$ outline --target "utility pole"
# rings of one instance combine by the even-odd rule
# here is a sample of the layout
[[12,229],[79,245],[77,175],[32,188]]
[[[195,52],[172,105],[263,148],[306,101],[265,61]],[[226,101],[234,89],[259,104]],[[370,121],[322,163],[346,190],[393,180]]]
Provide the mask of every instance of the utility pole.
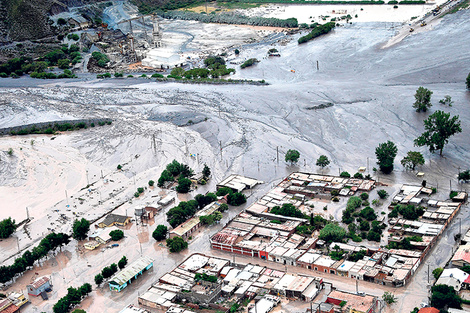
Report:
[[29,210],[27,206],[26,208],[26,212],[28,221],[30,219],[29,214]]
[[356,294],[360,293],[358,291],[358,281],[356,278]]
[[87,185],[87,187],[90,185],[89,182],[88,170],[86,170]]
[[318,60],[316,61],[317,65],[317,71],[319,71],[319,61]]
[[428,264],[428,269],[427,273],[428,279],[428,285],[430,282],[430,275],[429,277],[430,270],[430,266],[428,262],[427,266]]
[[278,145],[276,148],[277,158],[277,162],[279,165],[279,151],[278,147],[279,149]]

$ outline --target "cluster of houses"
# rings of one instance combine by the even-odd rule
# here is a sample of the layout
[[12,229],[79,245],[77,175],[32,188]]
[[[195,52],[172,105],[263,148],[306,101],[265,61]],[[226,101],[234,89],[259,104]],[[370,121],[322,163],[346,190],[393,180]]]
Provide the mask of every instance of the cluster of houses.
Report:
[[[140,305],[161,310],[170,313],[182,313],[191,312],[187,308],[197,309],[201,305],[208,306],[216,310],[228,311],[231,307],[225,307],[238,303],[245,299],[256,299],[248,312],[267,313],[279,304],[281,296],[310,302],[315,299],[324,286],[322,278],[286,273],[286,272],[251,264],[243,265],[232,263],[228,260],[195,253],[170,272],[165,274],[144,293],[138,297],[138,301]],[[316,304],[324,312],[332,313],[337,312],[375,312],[378,305],[377,297],[349,293],[336,290],[332,290],[324,301]],[[200,279],[205,276],[213,279]]]
[[[323,198],[335,190],[338,195],[349,196],[359,191],[364,192],[374,188],[375,182],[370,180],[345,178],[303,173],[293,173],[260,199],[234,218],[220,231],[210,238],[211,248],[279,263],[302,267],[324,273],[333,274],[395,287],[404,286],[412,276],[444,230],[458,212],[467,193],[460,193],[451,201],[440,201],[431,199],[432,189],[420,186],[404,185],[393,199],[389,209],[393,210],[397,205],[406,205],[421,206],[425,213],[416,220],[407,220],[399,215],[395,218],[389,218],[389,242],[401,243],[407,237],[413,238],[405,249],[398,244],[396,249],[364,247],[357,244],[332,243],[328,246],[314,234],[307,236],[296,234],[296,227],[306,223],[306,219],[282,216],[268,213],[272,207],[290,203],[304,212],[308,209],[305,204],[311,199],[317,197]],[[345,254],[342,260],[334,260],[327,254],[335,248],[342,250]],[[355,261],[351,255],[363,250],[364,258]]]

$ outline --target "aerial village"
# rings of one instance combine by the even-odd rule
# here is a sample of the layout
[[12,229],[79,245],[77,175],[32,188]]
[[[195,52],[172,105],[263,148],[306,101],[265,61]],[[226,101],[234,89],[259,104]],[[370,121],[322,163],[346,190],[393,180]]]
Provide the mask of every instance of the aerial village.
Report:
[[[121,310],[122,313],[145,312],[187,313],[192,312],[237,312],[264,313],[277,312],[283,303],[304,312],[384,312],[388,297],[368,294],[358,288],[360,280],[398,289],[407,285],[419,267],[423,265],[441,235],[467,200],[467,192],[453,192],[450,199],[439,199],[440,194],[434,186],[418,185],[401,185],[390,196],[383,188],[390,187],[362,173],[363,167],[353,177],[344,171],[340,176],[295,172],[284,178],[263,196],[254,201],[225,224],[222,229],[209,237],[211,251],[191,254],[170,271],[156,277],[151,273],[156,264],[152,256],[142,254],[136,260],[119,260],[119,271],[114,263],[98,282],[115,293],[126,293],[141,276],[150,276],[151,283],[146,291],[137,296],[137,304],[131,304]],[[147,223],[177,203],[171,191],[175,185],[165,181],[163,190],[167,190],[167,195],[157,196],[154,204],[135,208],[133,217],[111,213],[98,220],[83,242],[84,251],[103,251],[117,249],[124,230],[131,224]],[[231,193],[247,193],[264,182],[237,174],[233,174],[216,184],[219,196],[184,222],[168,231],[168,241],[179,237],[185,242],[206,231],[208,226],[203,217],[211,216],[227,207],[227,199]],[[470,275],[460,268],[470,265],[470,230],[459,239],[462,244],[449,261],[451,268],[445,268],[437,278],[437,283],[451,286],[457,291],[470,289]],[[40,297],[46,302],[53,286],[48,276],[37,276],[23,291],[14,290],[0,303],[0,312],[18,312],[33,298]],[[344,289],[344,284],[330,279],[333,275],[345,279],[355,290]],[[193,187],[208,177],[199,173],[190,178]],[[333,217],[335,205],[343,214],[341,223],[335,222]],[[429,309],[429,304],[421,303],[422,310]],[[372,191],[379,197],[371,200]],[[393,292],[384,292],[393,299]],[[352,217],[360,221],[357,227]]]

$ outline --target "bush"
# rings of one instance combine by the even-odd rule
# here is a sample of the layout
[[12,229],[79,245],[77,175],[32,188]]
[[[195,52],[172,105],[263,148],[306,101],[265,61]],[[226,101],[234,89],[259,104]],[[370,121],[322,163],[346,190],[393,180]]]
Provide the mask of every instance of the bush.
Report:
[[331,223],[332,224],[327,224],[324,228],[320,230],[319,238],[329,243],[330,242],[342,242],[342,241],[346,236],[346,231],[341,227],[335,224]]
[[364,192],[365,193],[361,193],[360,197],[362,200],[366,200],[370,197],[369,196],[368,194]]
[[309,41],[322,35],[329,33],[336,26],[334,22],[328,22],[328,23],[321,25],[316,26],[310,33],[306,35],[299,38],[298,40],[298,44],[301,44]]
[[153,78],[164,78],[164,75],[156,73],[155,73],[150,76]]
[[157,227],[152,234],[152,236],[156,241],[160,241],[166,238],[167,232],[168,232],[168,228],[166,226],[162,225],[158,225]]
[[59,60],[58,61],[58,67],[61,69],[68,69],[70,66],[69,67],[70,61],[69,59],[61,59]]
[[273,207],[270,211],[270,213],[283,216],[292,217],[303,218],[304,214],[297,208],[293,205],[289,203],[284,203],[281,207],[277,206]]
[[15,231],[17,227],[17,226],[14,219],[13,221],[10,217],[1,221],[0,222],[0,238],[5,239],[5,238],[9,238]]
[[383,189],[378,191],[378,196],[382,199],[386,199],[388,197],[388,193],[384,190]]
[[122,230],[114,230],[109,233],[109,234],[111,238],[113,241],[117,241],[123,238],[124,236],[124,234]]
[[120,73],[116,72],[115,74],[114,72],[114,77],[118,78],[123,77],[123,73]]
[[228,194],[227,199],[227,203],[230,205],[234,206],[238,206],[242,204],[246,203],[246,197],[244,194],[240,193],[237,192],[237,193]]
[[340,177],[345,178],[350,178],[351,176],[348,172],[344,171],[340,173]]
[[240,65],[241,69],[243,69],[247,67],[253,66],[255,63],[260,62],[255,58],[251,58],[247,60],[242,64]]
[[176,253],[181,251],[187,248],[188,247],[188,243],[183,240],[183,238],[179,237],[175,237],[172,239],[168,238],[166,241],[168,248],[169,246],[170,252],[174,252]]

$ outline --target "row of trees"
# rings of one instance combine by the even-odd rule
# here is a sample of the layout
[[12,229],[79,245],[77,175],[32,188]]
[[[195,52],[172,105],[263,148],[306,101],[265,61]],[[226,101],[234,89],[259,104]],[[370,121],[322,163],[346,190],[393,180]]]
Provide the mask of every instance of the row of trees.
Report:
[[[425,132],[413,141],[416,146],[428,146],[430,152],[439,151],[441,156],[445,146],[452,135],[462,132],[461,123],[458,116],[451,117],[450,113],[446,113],[442,111],[437,111],[432,114],[424,122]],[[387,142],[379,144],[375,151],[377,159],[377,163],[380,169],[383,173],[388,174],[392,172],[394,168],[394,160],[397,154],[398,150],[395,144],[388,140]],[[401,164],[407,168],[413,169],[418,165],[424,164],[424,158],[420,152],[413,151],[409,151],[406,156],[402,159]]]
[[73,307],[77,305],[92,291],[92,286],[88,283],[84,283],[81,287],[77,288],[69,287],[67,290],[67,295],[61,298],[53,307],[53,313],[68,313]]
[[201,14],[193,12],[187,11],[169,11],[167,12],[162,12],[158,15],[160,15],[164,18],[169,19],[192,20],[199,21],[205,23],[235,24],[242,24],[258,26],[268,26],[279,27],[294,28],[298,27],[298,22],[296,18],[280,19],[275,18],[253,17],[247,17],[243,15],[236,13],[207,14]]
[[309,41],[320,36],[328,33],[335,28],[336,25],[334,21],[333,22],[329,22],[322,25],[318,25],[308,34],[299,38],[298,40],[298,44],[301,44]]
[[15,275],[22,273],[29,267],[33,266],[36,261],[41,259],[47,255],[49,251],[53,251],[62,246],[67,245],[70,241],[69,235],[62,233],[51,233],[41,240],[38,246],[33,248],[32,251],[26,250],[21,257],[17,258],[13,264],[8,266],[0,266],[0,283],[4,283],[9,281],[13,279]]
[[97,286],[99,286],[103,281],[103,280],[108,278],[112,276],[118,271],[118,267],[122,270],[127,265],[128,261],[126,256],[123,256],[118,262],[118,264],[114,263],[113,263],[109,266],[103,268],[100,274],[95,275],[94,280]]
[[225,61],[221,56],[210,56],[204,60],[204,63],[207,68],[195,68],[185,71],[182,67],[177,67],[173,69],[168,77],[178,79],[184,77],[188,79],[199,79],[197,78],[205,79],[210,77],[213,78],[217,78],[228,75],[235,72],[235,69],[231,68],[227,68]]

